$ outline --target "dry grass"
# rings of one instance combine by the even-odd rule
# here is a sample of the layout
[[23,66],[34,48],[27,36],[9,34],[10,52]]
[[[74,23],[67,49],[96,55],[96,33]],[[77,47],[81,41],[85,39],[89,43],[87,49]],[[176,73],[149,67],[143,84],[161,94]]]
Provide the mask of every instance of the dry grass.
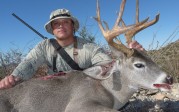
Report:
[[148,51],[148,53],[153,60],[166,72],[170,75],[172,75],[174,77],[174,81],[177,82],[179,82],[179,41],[174,41],[176,42],[173,42],[164,47],[162,47],[158,50],[154,50]]

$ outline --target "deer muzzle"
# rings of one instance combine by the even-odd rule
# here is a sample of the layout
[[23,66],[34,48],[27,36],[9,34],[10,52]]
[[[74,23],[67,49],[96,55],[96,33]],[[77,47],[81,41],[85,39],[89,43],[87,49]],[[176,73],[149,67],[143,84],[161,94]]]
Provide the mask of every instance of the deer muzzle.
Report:
[[173,77],[170,75],[168,75],[165,80],[167,84],[171,84],[169,85],[173,84]]

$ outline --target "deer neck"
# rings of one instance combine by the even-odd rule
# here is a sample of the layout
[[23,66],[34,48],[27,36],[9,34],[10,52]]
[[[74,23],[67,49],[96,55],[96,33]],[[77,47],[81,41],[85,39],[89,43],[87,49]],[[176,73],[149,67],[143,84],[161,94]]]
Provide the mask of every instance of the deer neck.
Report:
[[114,100],[113,104],[114,103],[113,107],[114,109],[118,109],[125,105],[136,90],[136,88],[131,88],[130,82],[126,76],[128,74],[123,74],[122,66],[120,65],[119,61],[116,61],[114,64],[114,65],[111,71],[109,72],[114,73],[107,79],[102,81],[101,83],[106,90],[111,94],[114,96],[113,98]]

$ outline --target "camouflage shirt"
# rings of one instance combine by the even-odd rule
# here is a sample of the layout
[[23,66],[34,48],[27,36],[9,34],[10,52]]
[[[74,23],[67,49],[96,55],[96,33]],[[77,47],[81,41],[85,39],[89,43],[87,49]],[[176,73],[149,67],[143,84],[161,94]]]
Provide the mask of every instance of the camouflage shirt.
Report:
[[[55,50],[51,43],[49,39],[46,39],[38,44],[37,46],[30,51],[26,57],[16,68],[13,72],[12,75],[17,76],[23,79],[24,80],[31,78],[38,68],[40,66],[43,64],[44,64],[48,65],[49,71],[48,69],[48,74],[53,74],[53,57],[56,52],[57,58],[56,61],[56,66],[58,71],[69,71],[73,69],[62,59],[62,58]],[[95,44],[94,43],[90,43],[87,41],[83,39],[78,37],[77,40],[77,49],[78,53],[77,58],[79,67],[84,69],[95,65],[99,65],[110,62],[111,60],[111,58],[107,55],[105,54],[104,50]],[[73,54],[74,44],[72,44],[63,48],[69,54],[72,59],[74,59]]]

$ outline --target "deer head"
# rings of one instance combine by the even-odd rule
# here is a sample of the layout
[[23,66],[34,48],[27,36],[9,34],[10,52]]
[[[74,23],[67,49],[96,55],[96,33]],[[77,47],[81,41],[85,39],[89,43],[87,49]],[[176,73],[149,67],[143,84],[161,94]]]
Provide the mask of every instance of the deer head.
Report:
[[[117,57],[120,62],[119,66],[114,66],[118,69],[120,69],[120,74],[125,74],[124,76],[131,74],[130,76],[127,76],[128,78],[135,75],[140,78],[134,81],[134,79],[129,79],[129,82],[134,82],[139,84],[140,85],[145,85],[146,88],[149,85],[151,85],[150,88],[153,88],[154,82],[158,83],[162,83],[162,81],[158,81],[161,79],[163,80],[167,76],[151,59],[144,53],[134,49],[131,49],[125,46],[120,40],[114,41],[115,38],[120,35],[123,34],[125,35],[126,41],[129,44],[132,40],[132,39],[137,33],[150,26],[156,23],[159,19],[159,14],[157,14],[154,20],[148,21],[149,17],[143,20],[144,21],[139,21],[139,2],[140,1],[136,0],[136,23],[131,25],[126,26],[123,20],[122,21],[122,16],[125,8],[126,0],[122,0],[121,4],[120,5],[120,11],[119,11],[117,19],[114,26],[113,27],[111,31],[109,28],[107,22],[104,21],[105,29],[103,26],[102,21],[101,23],[100,12],[99,1],[97,0],[97,9],[96,14],[97,12],[97,17],[94,18],[97,22],[102,33],[108,43],[111,47],[111,50],[114,56]],[[142,76],[146,80],[138,82],[139,80]],[[144,75],[144,74],[149,77],[147,79]],[[157,78],[160,79],[156,81]],[[149,81],[149,79],[153,79],[151,80]],[[145,83],[148,81],[149,83]],[[135,84],[130,84],[133,85]]]

